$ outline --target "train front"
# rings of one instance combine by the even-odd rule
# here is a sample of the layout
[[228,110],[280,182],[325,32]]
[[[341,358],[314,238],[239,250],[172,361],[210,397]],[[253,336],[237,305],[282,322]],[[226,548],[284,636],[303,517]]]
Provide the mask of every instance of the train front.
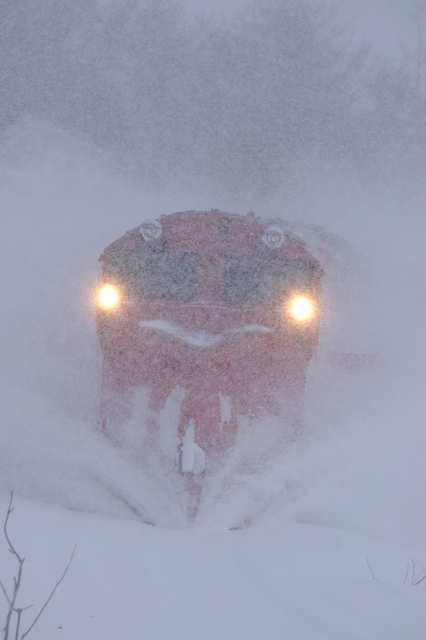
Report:
[[253,218],[215,211],[176,213],[142,225],[126,234],[107,248],[101,257],[103,263],[102,280],[97,296],[97,324],[103,356],[101,417],[103,429],[112,438],[131,417],[135,391],[142,387],[149,391],[149,426],[145,447],[153,447],[158,437],[158,417],[174,389],[182,390],[176,438],[176,459],[181,473],[198,474],[221,461],[229,448],[234,445],[238,430],[238,415],[253,418],[265,413],[278,415],[294,430],[300,429],[306,372],[318,341],[322,268],[303,243],[276,224],[269,224]]

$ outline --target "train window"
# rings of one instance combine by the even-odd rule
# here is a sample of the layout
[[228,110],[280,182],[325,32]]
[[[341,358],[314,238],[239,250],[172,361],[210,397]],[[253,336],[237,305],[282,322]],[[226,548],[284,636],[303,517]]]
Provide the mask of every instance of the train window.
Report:
[[132,252],[112,260],[110,264],[110,274],[125,284],[128,289],[133,293],[143,297],[161,299],[188,300],[194,298],[197,292],[198,270],[198,257],[194,253],[174,251],[168,251],[159,253],[146,253]]
[[313,278],[313,270],[310,265],[299,261],[273,262],[258,261],[248,257],[230,259],[226,260],[225,269],[223,295],[226,300],[234,302],[265,302],[279,297],[296,288],[311,288]]

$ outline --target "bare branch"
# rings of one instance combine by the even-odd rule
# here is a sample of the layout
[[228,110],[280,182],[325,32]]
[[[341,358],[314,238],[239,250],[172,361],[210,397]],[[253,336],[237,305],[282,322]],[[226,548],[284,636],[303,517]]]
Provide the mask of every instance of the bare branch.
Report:
[[50,595],[43,606],[35,619],[26,632],[22,634],[20,640],[23,640],[28,634],[37,622],[52,598],[56,590],[61,583],[65,576],[72,562],[76,549],[77,545],[75,545],[69,561],[61,577],[53,589]]
[[64,578],[72,562],[76,548],[75,545],[69,561],[62,575],[34,620],[27,630],[19,636],[20,630],[22,613],[32,607],[33,605],[25,607],[17,607],[16,602],[21,584],[23,568],[25,558],[21,557],[14,546],[10,538],[8,531],[8,524],[10,515],[14,512],[13,501],[13,492],[11,492],[9,504],[4,523],[3,530],[8,546],[9,553],[15,556],[19,566],[17,576],[13,576],[13,594],[9,596],[3,584],[0,579],[0,586],[7,601],[9,606],[6,617],[5,625],[3,629],[4,633],[4,640],[9,640],[9,635],[11,632],[11,621],[13,613],[17,614],[16,628],[15,629],[14,640],[22,640],[28,635],[35,625],[52,598],[56,590]]
[[17,612],[17,620],[15,636],[15,640],[19,640],[19,633],[20,623],[21,619],[22,609],[18,609]]
[[29,605],[29,606],[17,609],[15,609],[15,612],[19,612],[20,610],[22,612],[27,610],[33,607],[35,605]]
[[[404,585],[408,577],[410,570],[411,566],[411,576],[410,583],[412,586],[416,586],[422,582],[426,579],[426,568],[423,567],[423,565],[416,563],[412,558],[410,563],[408,563],[407,566],[406,575],[403,583]],[[420,567],[418,571],[417,567]]]
[[406,581],[408,576],[410,564],[409,562],[406,567],[406,574],[405,578],[403,582],[404,585]]
[[9,605],[11,604],[9,597],[3,584],[1,580],[0,581],[0,586],[2,590]]
[[19,632],[21,617],[22,613],[27,610],[31,608],[33,605],[29,605],[29,606],[22,608],[14,609],[17,614],[17,622],[15,634],[15,640],[19,640]]
[[416,571],[417,564],[412,559],[413,567],[411,585],[416,586],[422,582],[426,577],[426,568],[425,570],[421,564],[420,567],[420,571],[416,574],[415,569]]
[[372,568],[369,562],[369,560],[367,557],[367,564],[369,568],[372,575],[373,580],[377,580],[379,578],[375,577],[375,576]]
[[[413,584],[413,586],[416,586],[425,580],[426,578],[426,573],[423,575],[424,576],[420,578],[420,577],[422,574],[419,575],[416,580]],[[424,569],[425,573],[426,571],[426,570],[425,571]]]
[[22,561],[26,560],[21,558],[15,549],[9,537],[8,533],[7,528],[9,517],[14,510],[13,503],[13,492],[12,490],[10,497],[9,505],[4,524],[4,534],[6,539],[8,543],[10,552],[16,556],[19,562],[24,562]]
[[17,578],[13,576],[14,588],[11,598],[7,597],[7,594],[2,584],[3,591],[9,603],[9,608],[6,617],[4,631],[5,633],[4,640],[8,640],[9,636],[11,619],[13,612],[16,611],[15,605],[20,587],[22,575],[22,570],[25,558],[21,558],[11,541],[7,530],[9,518],[14,509],[13,506],[13,492],[11,492],[9,504],[4,524],[3,531],[10,551],[17,559],[19,566]]

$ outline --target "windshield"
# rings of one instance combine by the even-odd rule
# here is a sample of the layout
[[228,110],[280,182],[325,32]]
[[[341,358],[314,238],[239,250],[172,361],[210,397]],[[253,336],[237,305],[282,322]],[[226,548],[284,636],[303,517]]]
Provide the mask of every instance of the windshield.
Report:
[[[160,252],[125,252],[118,251],[111,255],[108,265],[109,275],[120,284],[124,285],[130,294],[148,298],[188,301],[196,297],[199,273],[199,260],[196,253],[169,250]],[[281,260],[267,261],[245,256],[225,259],[222,289],[222,299],[227,302],[242,303],[264,303],[286,295],[297,289],[306,291],[312,288],[314,267],[308,263],[297,260]]]
[[234,302],[266,302],[282,296],[296,289],[311,289],[313,282],[313,266],[296,260],[284,262],[280,261],[268,262],[257,260],[250,257],[227,259],[225,267],[223,295],[226,300]]
[[142,254],[138,252],[127,253],[121,257],[118,253],[110,258],[109,269],[110,275],[125,285],[129,292],[147,298],[185,300],[193,299],[197,292],[198,270],[198,254],[178,251],[169,251],[167,252]]

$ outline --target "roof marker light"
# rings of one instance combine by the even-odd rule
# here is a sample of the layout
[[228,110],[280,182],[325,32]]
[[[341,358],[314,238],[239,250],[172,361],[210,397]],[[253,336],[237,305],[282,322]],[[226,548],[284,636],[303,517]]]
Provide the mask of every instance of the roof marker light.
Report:
[[281,247],[285,239],[285,235],[283,231],[280,227],[274,226],[268,226],[264,231],[262,238],[262,240],[266,246],[273,249]]
[[150,220],[144,222],[140,227],[140,231],[143,237],[147,241],[156,240],[160,238],[162,234],[162,227],[160,223],[156,220]]

